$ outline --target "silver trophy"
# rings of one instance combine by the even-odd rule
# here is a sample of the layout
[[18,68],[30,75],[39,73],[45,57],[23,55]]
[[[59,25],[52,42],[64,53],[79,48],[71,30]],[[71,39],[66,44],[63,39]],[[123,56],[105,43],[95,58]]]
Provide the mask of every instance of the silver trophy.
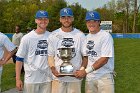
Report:
[[60,58],[63,62],[60,67],[60,76],[74,76],[73,73],[74,68],[72,64],[71,65],[70,61],[73,57],[73,53],[72,53],[74,48],[61,48],[59,49],[60,53],[60,57],[59,55]]

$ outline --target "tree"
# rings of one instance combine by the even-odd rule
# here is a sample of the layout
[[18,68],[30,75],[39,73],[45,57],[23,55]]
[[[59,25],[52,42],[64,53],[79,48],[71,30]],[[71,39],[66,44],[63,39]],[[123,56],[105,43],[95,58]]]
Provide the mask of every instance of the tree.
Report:
[[75,27],[86,33],[88,33],[88,31],[86,27],[85,20],[85,15],[87,10],[81,7],[82,6],[78,4],[80,3],[76,3],[67,7],[71,7],[73,11],[74,15],[74,24],[73,22],[74,27]]
[[137,26],[136,23],[138,11],[139,7],[137,7],[137,0],[134,0],[134,13],[133,26],[133,33],[137,32],[136,31]]
[[126,20],[125,18],[126,22],[126,26],[125,30],[126,29],[125,31],[127,34],[128,30],[128,22],[129,12],[128,14],[129,8],[129,0],[125,0],[126,10]]
[[63,0],[49,0],[51,1],[48,0],[47,3],[48,5],[47,10],[49,14],[50,18],[50,22],[48,26],[48,28],[51,32],[52,31],[60,27],[59,16],[60,18],[59,14],[60,10],[65,7],[67,7],[67,3]]

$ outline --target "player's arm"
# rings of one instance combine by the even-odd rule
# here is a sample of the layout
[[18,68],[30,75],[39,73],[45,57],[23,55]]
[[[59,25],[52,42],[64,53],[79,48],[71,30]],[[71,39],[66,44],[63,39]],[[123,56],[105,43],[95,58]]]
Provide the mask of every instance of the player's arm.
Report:
[[97,60],[94,64],[89,67],[88,67],[84,70],[77,71],[77,76],[75,77],[82,78],[80,77],[85,77],[88,73],[92,72],[100,68],[105,65],[108,61],[108,57],[101,57],[101,58]]
[[80,70],[84,70],[87,66],[88,62],[88,56],[83,56],[82,59],[82,63],[80,69]]
[[9,52],[8,53],[5,58],[4,56],[0,61],[0,65],[3,65],[7,63],[10,58],[14,55],[17,50],[16,47],[13,51]]
[[55,62],[55,58],[54,60],[55,54],[55,48],[53,42],[54,41],[56,41],[52,39],[54,38],[52,36],[54,35],[50,35],[48,38],[48,64],[54,76],[55,75],[57,78],[59,75],[59,74],[57,70],[56,71]]
[[102,67],[103,66],[108,62],[109,57],[103,57],[99,58],[96,62],[95,60],[95,63],[89,67],[85,69],[85,74],[87,74]]
[[28,56],[28,50],[29,52],[28,48],[29,50],[29,43],[28,42],[29,38],[28,40],[25,36],[25,39],[24,36],[21,40],[20,45],[16,54],[17,58],[16,56],[16,68],[15,66],[16,74],[16,86],[18,90],[22,90],[23,89],[23,85],[22,81],[20,77],[21,75],[21,71],[23,63],[25,60],[27,54]]
[[2,65],[6,63],[14,54],[17,50],[16,49],[15,45],[11,42],[7,36],[5,36],[4,38],[3,36],[3,41],[0,43],[3,43],[4,48],[8,51],[8,53],[5,58],[4,56],[0,61],[0,65]]
[[5,63],[6,62],[16,53],[17,49],[16,47],[13,51],[9,52],[8,53],[8,54],[5,59]]
[[16,69],[15,67],[16,71],[16,86],[18,90],[22,90],[23,88],[23,84],[20,77],[21,75],[21,71],[23,63],[23,60],[25,59],[18,57],[16,59]]
[[93,69],[96,70],[100,68],[105,65],[108,61],[109,57],[102,57],[96,61],[92,66]]
[[59,74],[55,67],[55,65],[54,61],[55,63],[54,56],[48,56],[48,61],[49,67],[50,67],[53,74],[57,77],[59,76]]
[[80,69],[81,70],[78,70],[74,73],[75,77],[80,78],[85,77],[86,76],[85,71],[85,69],[88,63],[88,56],[83,56],[82,59],[82,63]]

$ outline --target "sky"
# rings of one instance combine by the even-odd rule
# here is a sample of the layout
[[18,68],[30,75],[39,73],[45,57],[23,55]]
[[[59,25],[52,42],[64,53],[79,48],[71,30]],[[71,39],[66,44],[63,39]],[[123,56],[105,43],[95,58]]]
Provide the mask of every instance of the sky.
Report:
[[78,2],[83,8],[85,8],[90,11],[97,8],[101,7],[105,4],[108,4],[106,3],[112,0],[65,0],[69,3],[67,4],[71,4],[70,5]]

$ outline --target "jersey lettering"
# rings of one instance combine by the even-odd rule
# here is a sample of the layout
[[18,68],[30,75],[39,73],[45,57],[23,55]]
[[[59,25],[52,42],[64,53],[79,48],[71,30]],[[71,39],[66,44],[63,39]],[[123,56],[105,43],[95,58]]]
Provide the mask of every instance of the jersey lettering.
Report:
[[47,52],[48,45],[47,40],[40,40],[37,45],[37,48],[35,52],[35,55],[46,56],[48,51]]

